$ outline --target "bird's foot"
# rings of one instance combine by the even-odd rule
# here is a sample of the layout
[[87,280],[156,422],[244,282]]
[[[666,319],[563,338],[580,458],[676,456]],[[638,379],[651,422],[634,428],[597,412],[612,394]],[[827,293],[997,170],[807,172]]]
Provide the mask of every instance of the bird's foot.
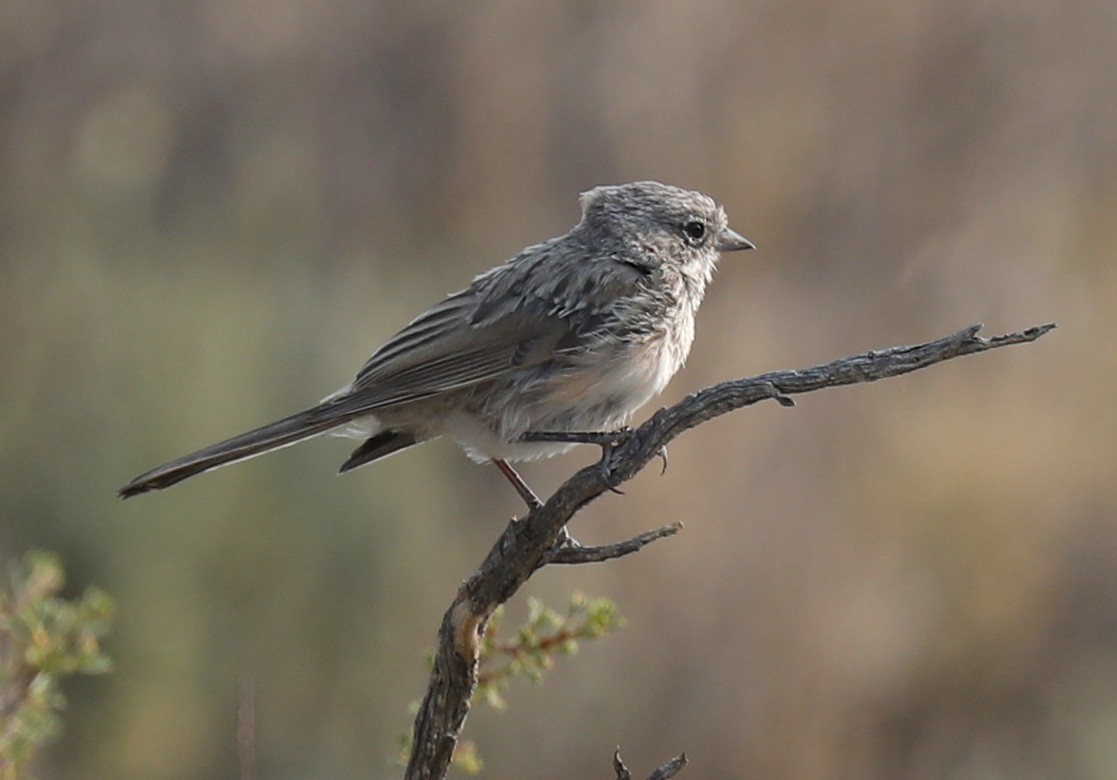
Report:
[[604,484],[608,490],[619,495],[625,495],[619,488],[621,481],[612,473],[611,462],[613,452],[630,438],[633,432],[629,426],[610,431],[574,431],[552,432],[547,431],[527,432],[520,437],[523,442],[545,442],[591,444],[601,447],[602,457],[598,465]]

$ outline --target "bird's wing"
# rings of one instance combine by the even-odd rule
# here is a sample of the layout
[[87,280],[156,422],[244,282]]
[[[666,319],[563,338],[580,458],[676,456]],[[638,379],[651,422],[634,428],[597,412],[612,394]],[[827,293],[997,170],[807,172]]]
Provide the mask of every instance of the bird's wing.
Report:
[[[336,397],[336,411],[368,410],[411,401],[495,379],[506,373],[538,365],[562,353],[577,349],[608,319],[618,298],[633,293],[641,273],[605,258],[572,258],[567,268],[550,267],[548,276],[540,273],[538,266],[552,261],[543,252],[526,255],[478,277],[469,288],[450,296],[415,319],[374,353],[357,374],[352,385]],[[550,284],[530,284],[531,278],[548,280]]]
[[417,318],[382,346],[363,366],[348,389],[336,398],[338,405],[346,410],[357,408],[370,410],[420,399],[494,379],[510,371],[537,365],[553,355],[556,347],[570,331],[571,325],[567,318],[547,314],[540,306],[520,306],[494,319],[474,320],[479,306],[476,290],[467,290],[448,298]]

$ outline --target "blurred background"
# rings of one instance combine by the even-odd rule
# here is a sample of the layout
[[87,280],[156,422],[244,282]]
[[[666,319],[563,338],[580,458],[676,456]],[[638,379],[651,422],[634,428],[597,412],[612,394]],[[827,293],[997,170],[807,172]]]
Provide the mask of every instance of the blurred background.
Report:
[[[560,607],[574,590],[616,599],[628,627],[561,664],[542,687],[515,686],[505,714],[477,706],[467,726],[494,778],[607,776],[618,743],[637,775],[686,750],[695,778],[1111,778],[1117,776],[1117,418],[1111,392],[1117,380],[1117,6],[1107,0],[1028,1],[483,3],[6,0],[0,11],[0,558],[45,546],[66,560],[73,592],[95,582],[118,599],[114,674],[70,683],[66,732],[38,768],[41,778],[226,778],[237,775],[236,711],[240,678],[254,678],[260,775],[270,778],[389,778],[444,608],[520,504],[501,476],[440,441],[337,479],[333,473],[353,445],[324,438],[124,503],[113,494],[126,480],[164,460],[302,408],[347,382],[370,352],[416,313],[525,245],[565,231],[578,220],[577,194],[597,184],[653,178],[713,194],[760,251],[726,257],[700,315],[695,351],[660,403],[714,382],[942,336],[980,320],[990,335],[1055,320],[1061,328],[1038,343],[956,361],[896,380],[803,396],[792,411],[767,403],[704,426],[673,443],[668,474],[652,469],[579,514],[572,531],[585,542],[608,542],[679,519],[685,532],[619,563],[542,571],[511,606],[511,622],[534,594]],[[523,470],[538,492],[547,492],[598,454],[591,447]]]

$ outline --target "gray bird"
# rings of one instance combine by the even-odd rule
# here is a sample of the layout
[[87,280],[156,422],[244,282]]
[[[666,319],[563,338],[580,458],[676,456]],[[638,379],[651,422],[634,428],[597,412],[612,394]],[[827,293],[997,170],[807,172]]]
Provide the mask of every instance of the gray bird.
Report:
[[595,440],[588,433],[611,431],[624,424],[636,410],[661,391],[683,363],[694,339],[695,315],[721,252],[753,249],[749,241],[729,227],[725,211],[706,195],[650,181],[594,188],[581,196],[582,220],[567,234],[529,247],[417,317],[376,351],[350,383],[309,409],[186,455],[140,475],[118,491],[123,498],[167,487],[192,476],[327,432],[366,439],[341,466],[341,473],[442,435],[456,441],[475,462],[493,461],[532,508],[539,500],[508,463],[551,456],[568,450],[575,442]]

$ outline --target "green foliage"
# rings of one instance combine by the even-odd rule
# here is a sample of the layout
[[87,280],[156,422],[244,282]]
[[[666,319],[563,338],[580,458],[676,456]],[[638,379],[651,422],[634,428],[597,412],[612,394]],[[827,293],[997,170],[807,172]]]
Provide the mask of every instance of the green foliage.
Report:
[[584,594],[574,593],[564,615],[546,606],[538,599],[530,598],[528,619],[516,631],[512,639],[503,640],[498,636],[504,616],[503,607],[497,610],[490,622],[484,638],[480,659],[480,669],[474,699],[483,699],[496,709],[503,709],[508,705],[502,695],[513,678],[522,677],[536,683],[542,682],[544,673],[553,668],[555,656],[575,654],[579,648],[579,641],[600,638],[624,625],[613,602],[603,598],[589,599]]
[[[555,656],[572,655],[578,651],[580,641],[600,638],[623,626],[623,618],[618,614],[614,603],[604,598],[590,599],[580,592],[571,596],[565,615],[547,607],[540,599],[528,598],[528,618],[515,632],[511,639],[503,639],[498,636],[506,612],[503,606],[497,609],[487,625],[479,659],[478,684],[473,695],[473,701],[483,700],[496,709],[503,710],[508,706],[503,694],[513,679],[523,677],[535,683],[542,683],[545,672],[553,668]],[[453,765],[468,776],[476,776],[483,770],[484,765],[475,742],[462,739],[455,750]],[[412,750],[411,733],[401,736],[398,759],[400,766],[406,765]],[[418,702],[413,702],[411,709],[413,715],[417,712]]]
[[61,678],[73,674],[102,674],[111,670],[111,662],[100,646],[100,641],[110,630],[113,614],[113,600],[102,591],[91,587],[78,600],[68,601],[57,596],[64,584],[64,573],[58,558],[48,553],[38,551],[27,554],[23,560],[11,566],[9,590],[0,589],[0,780],[14,780],[19,777],[36,751],[57,736],[61,729],[60,711],[66,702],[58,687]]

